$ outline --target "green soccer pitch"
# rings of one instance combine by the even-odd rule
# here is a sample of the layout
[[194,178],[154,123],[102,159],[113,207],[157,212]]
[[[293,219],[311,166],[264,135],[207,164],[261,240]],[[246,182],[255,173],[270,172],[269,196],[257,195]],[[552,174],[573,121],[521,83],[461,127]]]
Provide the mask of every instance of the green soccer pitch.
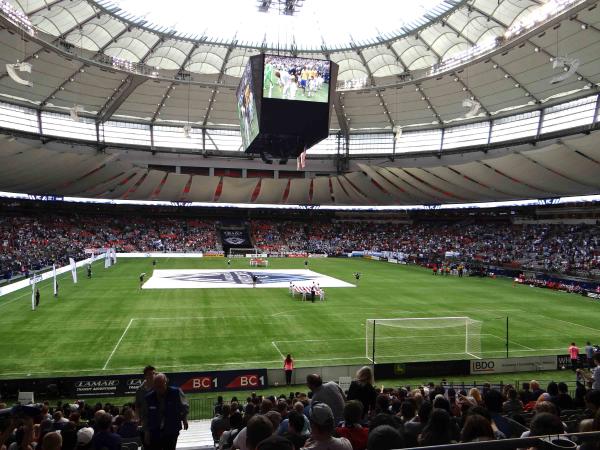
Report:
[[[31,311],[31,289],[25,289],[0,298],[0,378],[105,374],[136,373],[149,363],[164,371],[208,370],[282,366],[282,354],[291,353],[298,366],[313,366],[369,363],[365,353],[365,321],[375,318],[465,316],[482,321],[481,339],[482,357],[505,357],[505,323],[509,316],[509,356],[565,353],[571,340],[582,346],[587,339],[597,343],[600,338],[600,304],[580,296],[523,286],[512,287],[511,280],[432,276],[427,269],[359,259],[310,259],[310,270],[351,283],[355,282],[353,272],[361,272],[361,277],[356,288],[325,288],[326,301],[311,303],[291,299],[287,288],[227,289],[139,289],[138,277],[141,272],[152,273],[152,259],[120,259],[116,266],[104,270],[103,262],[95,263],[92,280],[86,278],[84,269],[79,270],[79,283],[74,286],[69,273],[60,276],[60,297],[53,299],[51,280],[40,283],[41,302],[37,311]],[[398,330],[401,334],[392,355],[382,355],[378,362],[431,360],[470,358],[447,351],[448,332],[431,330],[416,336],[405,330]],[[228,269],[224,258],[188,259],[162,258],[158,260],[157,269]],[[304,259],[270,259],[269,269],[304,269]],[[231,269],[249,269],[248,259],[234,259]]]

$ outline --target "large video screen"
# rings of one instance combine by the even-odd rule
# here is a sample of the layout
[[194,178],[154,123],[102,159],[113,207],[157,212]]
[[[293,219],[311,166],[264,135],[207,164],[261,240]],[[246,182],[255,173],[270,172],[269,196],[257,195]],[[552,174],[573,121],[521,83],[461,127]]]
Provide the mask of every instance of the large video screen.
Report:
[[244,148],[246,150],[259,133],[259,123],[256,104],[254,96],[252,77],[251,63],[249,62],[245,69],[237,90],[237,108],[240,125],[240,129]]
[[265,55],[264,66],[263,98],[303,101],[309,102],[328,103],[329,99],[330,79],[330,62],[325,60],[300,58],[270,55]]

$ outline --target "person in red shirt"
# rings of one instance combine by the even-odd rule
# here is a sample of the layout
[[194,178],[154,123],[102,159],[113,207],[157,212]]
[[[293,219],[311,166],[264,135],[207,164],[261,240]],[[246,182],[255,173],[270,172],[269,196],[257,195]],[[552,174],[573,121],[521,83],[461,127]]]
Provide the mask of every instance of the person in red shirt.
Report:
[[349,400],[344,407],[344,421],[336,430],[337,436],[344,437],[350,441],[353,450],[365,450],[367,447],[369,429],[360,425],[360,423],[363,413],[363,406],[361,402],[357,400]]
[[286,381],[286,385],[291,385],[291,380],[294,367],[294,362],[290,354],[288,354],[284,361],[284,368]]
[[571,361],[571,367],[573,371],[576,371],[578,367],[579,348],[576,346],[574,342],[572,342],[568,349],[568,351]]

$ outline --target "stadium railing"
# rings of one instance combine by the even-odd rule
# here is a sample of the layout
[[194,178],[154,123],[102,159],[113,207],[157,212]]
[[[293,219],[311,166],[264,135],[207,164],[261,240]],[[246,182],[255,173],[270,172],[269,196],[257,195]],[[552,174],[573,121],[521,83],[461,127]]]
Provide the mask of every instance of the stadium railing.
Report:
[[216,402],[216,398],[194,398],[188,399],[189,409],[188,420],[192,420],[213,419],[213,409]]
[[[579,443],[586,441],[592,441],[597,442],[600,438],[600,431],[594,431],[594,432],[565,434],[561,435],[553,435],[527,438],[507,439],[488,441],[483,441],[422,447],[412,447],[406,450],[472,450],[476,449],[487,450],[509,450],[534,447],[540,449],[557,449],[576,448],[575,440]],[[568,442],[565,438],[571,439],[573,445],[569,446]],[[560,443],[555,441],[561,439]]]

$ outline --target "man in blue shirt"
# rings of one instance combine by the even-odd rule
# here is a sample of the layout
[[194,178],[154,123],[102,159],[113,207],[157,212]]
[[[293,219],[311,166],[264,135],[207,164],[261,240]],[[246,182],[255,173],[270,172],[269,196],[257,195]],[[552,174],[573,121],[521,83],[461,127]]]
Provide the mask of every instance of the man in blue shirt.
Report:
[[173,386],[168,386],[168,381],[166,375],[162,373],[157,373],[154,379],[154,390],[146,395],[146,412],[145,416],[147,421],[146,442],[150,442],[150,450],[175,450],[179,433],[181,429],[188,430],[187,414],[189,410],[189,406],[182,391],[178,388]]

